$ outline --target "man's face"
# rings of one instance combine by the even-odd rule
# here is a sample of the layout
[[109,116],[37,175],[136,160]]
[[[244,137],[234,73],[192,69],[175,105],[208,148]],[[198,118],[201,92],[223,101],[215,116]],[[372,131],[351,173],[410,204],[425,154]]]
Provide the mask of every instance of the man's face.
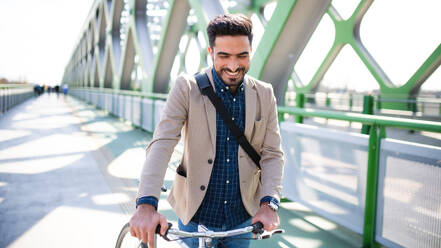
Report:
[[220,76],[224,83],[230,86],[237,86],[249,69],[251,48],[248,36],[242,35],[236,36],[217,36],[213,48],[209,47],[208,50],[212,58],[214,67],[218,75]]

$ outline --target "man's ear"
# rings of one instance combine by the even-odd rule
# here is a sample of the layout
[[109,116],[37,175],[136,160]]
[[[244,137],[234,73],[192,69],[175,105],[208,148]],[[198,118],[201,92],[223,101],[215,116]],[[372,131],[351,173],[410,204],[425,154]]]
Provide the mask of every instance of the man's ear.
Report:
[[212,50],[211,46],[207,46],[209,47],[207,49],[211,57],[213,58],[213,48]]

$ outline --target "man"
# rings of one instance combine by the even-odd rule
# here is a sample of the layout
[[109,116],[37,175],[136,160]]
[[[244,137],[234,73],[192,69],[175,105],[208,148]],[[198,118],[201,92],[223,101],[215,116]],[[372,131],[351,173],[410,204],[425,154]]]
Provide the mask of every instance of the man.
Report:
[[[156,211],[161,187],[167,166],[175,146],[182,136],[184,143],[184,154],[176,176],[168,199],[179,219],[179,228],[188,231],[197,231],[197,225],[202,224],[211,230],[228,230],[246,226],[259,221],[263,223],[266,230],[272,230],[279,226],[279,219],[277,209],[280,196],[283,167],[283,155],[277,119],[276,102],[271,85],[257,80],[245,75],[249,68],[252,39],[252,23],[248,18],[242,15],[225,14],[217,17],[210,21],[207,30],[210,45],[208,51],[213,61],[213,67],[205,70],[216,93],[221,99],[236,125],[243,131],[248,140],[261,157],[259,170],[253,161],[239,145],[207,96],[202,95],[193,76],[180,76],[171,90],[159,124],[156,128],[153,139],[146,149],[146,159],[142,172],[137,201],[137,209],[130,222],[130,233],[152,246],[154,242],[154,231],[157,225],[161,224],[161,233],[164,234],[167,228],[167,219]],[[249,239],[216,239],[218,247],[249,247]],[[185,242],[191,247],[197,247],[197,239],[186,239]],[[245,238],[252,237],[247,234]]]

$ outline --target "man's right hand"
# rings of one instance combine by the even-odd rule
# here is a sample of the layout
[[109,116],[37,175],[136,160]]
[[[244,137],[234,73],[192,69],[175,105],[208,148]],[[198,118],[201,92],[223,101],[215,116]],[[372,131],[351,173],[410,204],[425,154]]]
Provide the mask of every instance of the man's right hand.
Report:
[[154,247],[155,237],[155,231],[158,224],[162,227],[160,231],[161,235],[165,235],[168,227],[168,223],[166,218],[162,215],[156,211],[155,207],[149,204],[142,204],[137,207],[136,213],[132,217],[130,221],[130,232],[132,236],[136,237],[141,240],[145,243],[150,247]]

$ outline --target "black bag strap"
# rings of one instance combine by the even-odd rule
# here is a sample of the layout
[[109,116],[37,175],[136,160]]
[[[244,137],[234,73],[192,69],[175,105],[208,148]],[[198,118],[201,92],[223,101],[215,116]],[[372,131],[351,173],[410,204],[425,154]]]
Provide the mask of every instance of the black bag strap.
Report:
[[215,107],[217,111],[232,133],[234,137],[238,143],[245,151],[254,162],[259,169],[261,169],[260,165],[260,161],[261,157],[251,145],[246,138],[244,134],[236,124],[232,121],[232,117],[227,111],[222,101],[216,94],[213,89],[212,85],[210,84],[209,79],[206,73],[196,74],[195,76],[198,86],[202,94],[207,96]]

